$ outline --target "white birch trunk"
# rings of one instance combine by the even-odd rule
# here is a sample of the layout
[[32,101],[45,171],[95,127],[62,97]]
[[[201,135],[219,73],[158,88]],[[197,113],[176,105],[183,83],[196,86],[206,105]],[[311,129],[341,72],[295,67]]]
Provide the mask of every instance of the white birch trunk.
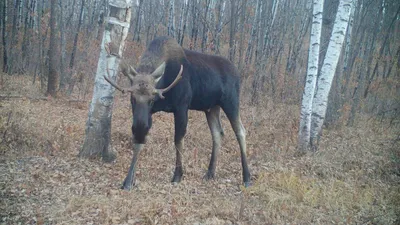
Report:
[[299,149],[304,150],[308,149],[310,143],[311,127],[311,122],[312,106],[315,89],[316,85],[318,69],[318,64],[321,35],[322,21],[324,0],[314,0],[313,7],[313,17],[311,31],[309,52],[307,74],[302,100],[300,119],[299,136]]
[[106,44],[111,43],[115,48],[112,52],[122,56],[125,40],[128,34],[131,17],[131,0],[110,0],[109,2],[110,8],[115,8],[110,10],[109,9],[110,15],[107,19],[108,24],[103,34],[100,55],[98,63],[92,100],[89,111],[86,127],[86,135],[84,144],[78,156],[88,157],[102,155],[104,161],[111,161],[115,159],[115,155],[111,151],[110,147],[111,121],[115,89],[104,79],[104,75],[108,75],[106,68],[108,63],[111,79],[115,80],[117,78],[120,59],[118,56],[112,55],[108,56],[104,47]]
[[340,55],[347,29],[352,6],[353,0],[340,0],[337,13],[328,47],[324,61],[321,69],[321,73],[318,79],[317,87],[314,99],[312,105],[312,118],[311,139],[312,145],[320,137],[328,103],[328,97],[337,65],[339,60]]
[[272,19],[270,26],[271,27],[273,26],[276,16],[280,1],[279,0],[275,0],[273,1],[272,12],[273,12]]
[[350,55],[351,40],[351,36],[353,27],[354,17],[355,9],[357,4],[357,0],[353,0],[353,3],[350,15],[347,31],[346,36],[346,41],[344,57],[343,63],[344,62],[343,70],[346,71],[347,68]]

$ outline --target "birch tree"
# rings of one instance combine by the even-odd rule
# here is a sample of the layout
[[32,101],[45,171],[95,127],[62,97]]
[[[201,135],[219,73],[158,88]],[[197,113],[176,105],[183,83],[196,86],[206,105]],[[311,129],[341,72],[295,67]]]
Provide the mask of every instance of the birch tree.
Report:
[[303,94],[301,109],[300,119],[299,136],[299,150],[306,150],[309,146],[311,131],[311,118],[313,98],[315,90],[317,78],[318,70],[318,63],[320,46],[321,34],[322,22],[323,8],[324,0],[314,0],[313,5],[313,15],[310,41],[308,63],[307,74],[305,86]]
[[311,139],[311,143],[314,147],[318,142],[319,137],[320,137],[328,103],[328,97],[332,82],[336,69],[338,63],[346,32],[348,25],[352,4],[352,0],[340,0],[331,36],[325,58],[321,69],[321,73],[319,77],[318,77],[316,93],[312,103],[312,116]]
[[345,45],[344,60],[343,71],[346,71],[348,64],[347,66],[350,57],[351,41],[353,28],[354,20],[354,16],[355,10],[358,0],[353,0],[353,5],[350,14],[350,16],[347,31],[345,39]]
[[[104,79],[104,75],[108,75],[111,79],[115,80],[118,74],[118,68],[125,44],[129,29],[131,17],[131,0],[109,0],[110,7],[108,21],[108,26],[106,26],[103,36],[95,80],[95,84],[86,127],[86,135],[84,143],[79,155],[81,157],[87,157],[102,156],[104,162],[110,162],[114,160],[116,156],[111,150],[110,146],[111,124],[112,111],[115,89]],[[106,52],[105,45],[112,46],[110,55]],[[106,74],[108,70],[111,74]]]

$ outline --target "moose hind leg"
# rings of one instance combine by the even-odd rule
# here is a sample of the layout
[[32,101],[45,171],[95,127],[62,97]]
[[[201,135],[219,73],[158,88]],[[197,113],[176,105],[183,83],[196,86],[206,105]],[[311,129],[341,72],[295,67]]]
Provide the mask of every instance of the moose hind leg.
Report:
[[181,181],[183,174],[182,157],[184,141],[183,139],[186,133],[188,119],[187,110],[180,110],[174,113],[175,131],[175,135],[174,140],[175,144],[176,156],[176,162],[174,174],[171,182],[175,182],[178,183]]
[[220,107],[218,106],[214,106],[210,111],[205,113],[212,137],[212,150],[211,157],[207,173],[204,177],[207,180],[212,179],[215,177],[215,173],[217,161],[219,150],[221,146],[221,139],[223,135],[223,132],[220,120]]
[[251,186],[250,185],[250,174],[247,162],[246,143],[246,132],[242,124],[240,117],[238,115],[237,119],[230,121],[234,131],[237,139],[239,143],[241,156],[242,170],[243,180],[245,187]]
[[229,102],[229,104],[227,104],[223,105],[223,109],[228,118],[233,129],[240,147],[241,158],[242,170],[243,180],[245,187],[247,187],[251,185],[250,178],[250,174],[247,162],[246,145],[246,132],[244,127],[242,124],[240,117],[239,108],[238,104],[230,104],[233,102]]

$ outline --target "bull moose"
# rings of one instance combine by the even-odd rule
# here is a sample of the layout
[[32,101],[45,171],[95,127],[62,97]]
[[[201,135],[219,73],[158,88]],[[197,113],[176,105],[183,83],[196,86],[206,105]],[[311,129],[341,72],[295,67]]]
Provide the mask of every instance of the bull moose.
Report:
[[182,160],[183,139],[187,130],[188,116],[188,110],[197,110],[205,113],[212,137],[212,152],[208,170],[204,178],[208,180],[214,178],[221,139],[224,134],[220,119],[220,108],[224,111],[234,131],[240,147],[243,182],[246,187],[250,185],[250,173],[247,165],[245,131],[240,118],[239,108],[240,78],[236,69],[232,63],[225,58],[201,53],[182,48],[172,37],[157,37],[149,45],[141,57],[136,70],[130,65],[124,62],[120,66],[120,71],[130,79],[131,87],[121,87],[105,75],[105,79],[118,90],[130,93],[133,118],[132,132],[134,143],[134,152],[128,173],[123,183],[122,189],[130,190],[135,183],[135,166],[139,153],[143,147],[147,135],[152,125],[152,114],[162,111],[174,114],[175,131],[174,140],[176,152],[176,163],[172,182],[180,182],[183,175]]

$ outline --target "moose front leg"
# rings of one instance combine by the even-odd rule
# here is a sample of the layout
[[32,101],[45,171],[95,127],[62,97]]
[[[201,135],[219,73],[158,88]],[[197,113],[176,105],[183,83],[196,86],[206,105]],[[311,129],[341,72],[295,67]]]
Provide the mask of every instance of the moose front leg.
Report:
[[132,186],[136,185],[135,184],[135,168],[138,157],[140,152],[143,147],[143,144],[135,144],[134,147],[134,151],[133,156],[128,173],[123,183],[122,189],[127,190],[131,190]]
[[183,175],[182,156],[184,140],[183,139],[186,133],[188,118],[187,114],[187,110],[181,110],[174,113],[175,131],[175,138],[174,138],[176,154],[176,162],[174,174],[171,182],[174,182],[179,183],[181,180]]

